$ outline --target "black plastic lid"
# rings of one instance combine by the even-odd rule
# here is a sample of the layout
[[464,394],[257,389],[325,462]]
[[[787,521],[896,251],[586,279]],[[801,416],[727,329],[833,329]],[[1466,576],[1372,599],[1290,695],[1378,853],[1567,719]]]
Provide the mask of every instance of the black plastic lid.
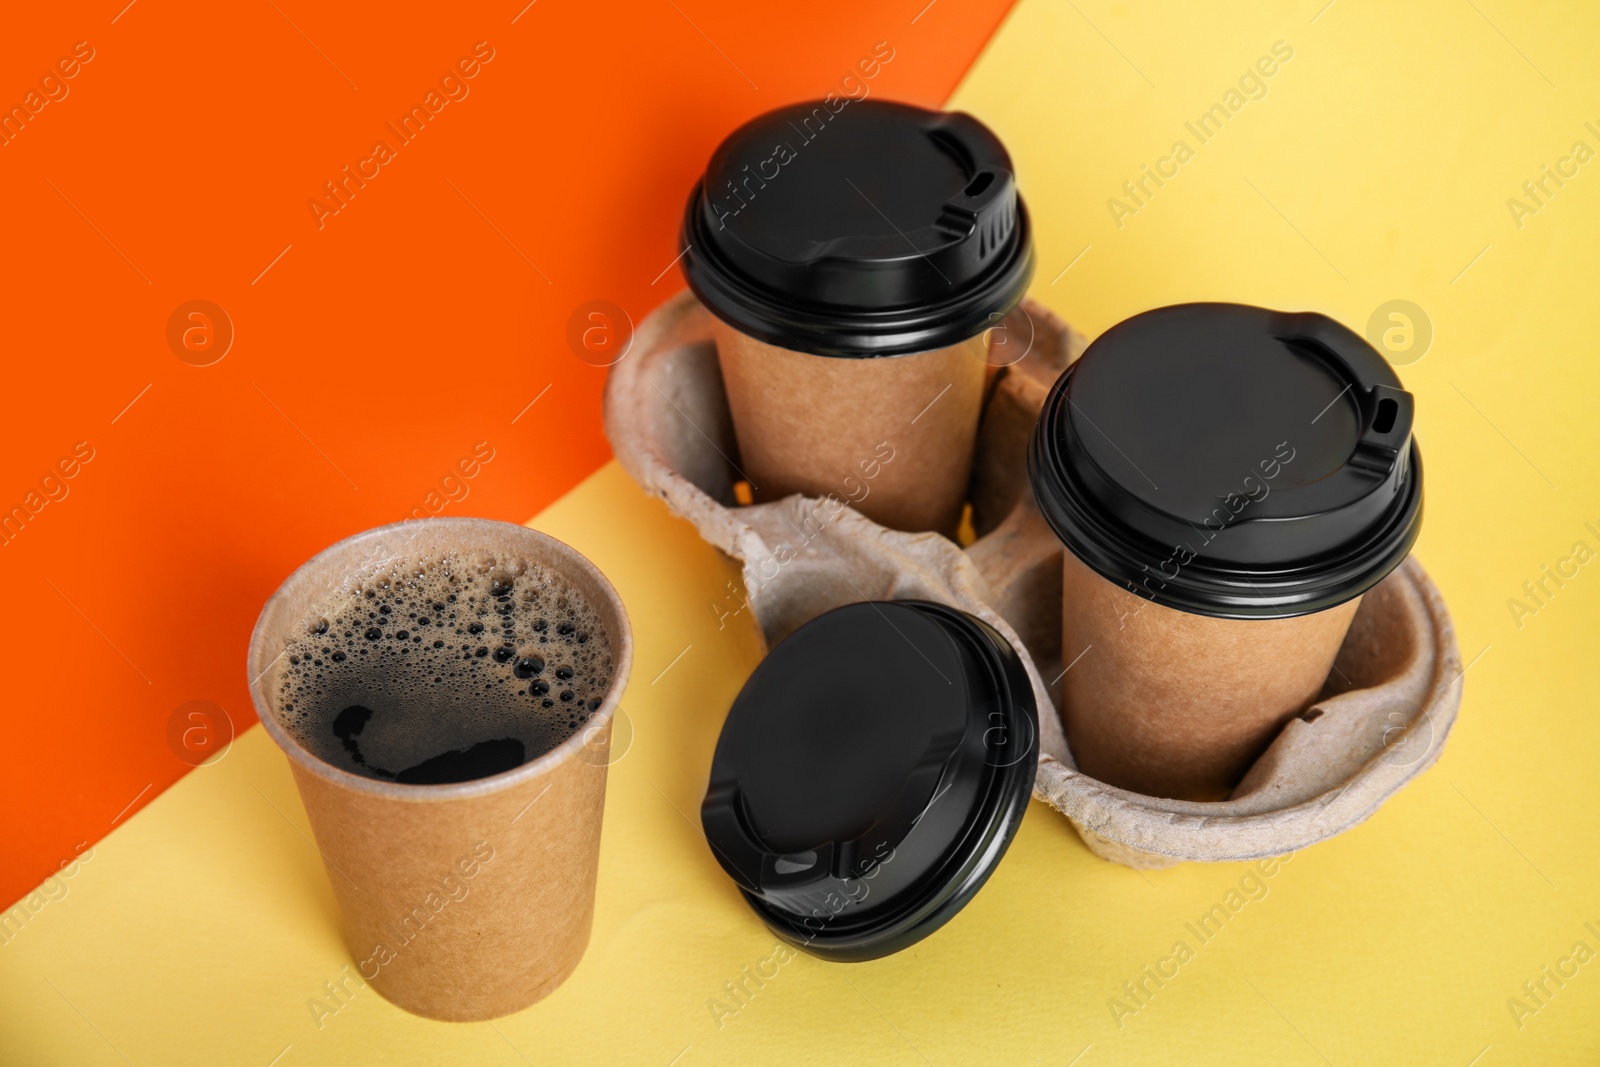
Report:
[[1053,387],[1039,419],[1029,453],[1030,477],[1042,511],[1065,545],[1096,572],[1157,603],[1201,615],[1245,618],[1308,614],[1346,601],[1370,589],[1404,559],[1419,534],[1422,510],[1422,467],[1413,432],[1413,400],[1381,355],[1359,336],[1326,316],[1226,304],[1187,304],[1156,309],[1126,320],[1099,337]]
[[759,664],[729,711],[715,754],[701,821],[714,854],[764,922],[781,938],[817,956],[842,962],[877,958],[909,946],[945,924],[976,893],[1003,856],[1025,811],[1035,775],[1038,747],[1036,707],[1028,677],[1011,644],[983,621],[947,606],[907,600],[847,605],[815,618],[784,640]]
[[741,126],[719,146],[689,198],[683,226],[684,270],[691,289],[712,312],[751,337],[789,349],[829,356],[885,356],[940,348],[979,334],[1018,304],[1035,266],[1028,222],[1005,147],[988,128],[964,113],[943,113],[895,103],[834,97],[775,109]]

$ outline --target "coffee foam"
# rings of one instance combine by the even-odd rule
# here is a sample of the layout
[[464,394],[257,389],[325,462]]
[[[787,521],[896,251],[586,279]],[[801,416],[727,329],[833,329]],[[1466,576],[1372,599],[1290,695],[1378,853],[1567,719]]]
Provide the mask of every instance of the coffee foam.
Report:
[[283,668],[274,693],[278,722],[312,753],[340,769],[372,778],[417,783],[465,780],[510,769],[558,746],[594,713],[610,688],[615,668],[610,640],[596,610],[571,583],[548,565],[507,555],[445,553],[374,564],[319,602],[287,640]]

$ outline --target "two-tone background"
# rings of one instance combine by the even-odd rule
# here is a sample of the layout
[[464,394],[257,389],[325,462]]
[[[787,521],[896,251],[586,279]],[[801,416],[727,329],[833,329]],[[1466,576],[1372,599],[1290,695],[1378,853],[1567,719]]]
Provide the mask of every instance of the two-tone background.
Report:
[[[223,5],[116,0],[9,10],[0,37],[0,366],[0,679],[0,1064],[570,1063],[1029,1063],[1578,1064],[1600,1059],[1600,739],[1593,668],[1600,631],[1600,503],[1596,282],[1600,277],[1600,13],[1586,5],[1474,1],[1137,4],[1081,0],[894,0],[877,4],[547,0],[352,9],[279,0]],[[1381,341],[1416,397],[1429,496],[1419,556],[1450,602],[1468,672],[1461,718],[1440,762],[1364,825],[1271,870],[1238,864],[1142,874],[1097,860],[1040,804],[989,887],[946,930],[904,954],[858,967],[773,958],[774,943],[714,863],[694,822],[717,726],[757,655],[749,618],[722,619],[732,570],[610,464],[598,417],[604,365],[650,308],[679,289],[677,227],[685,193],[719,137],[762,109],[839,89],[886,46],[872,95],[971,110],[1007,140],[1036,225],[1040,267],[1032,294],[1091,337],[1131,313],[1178,300],[1230,300],[1326,312]],[[258,606],[291,568],[329,542],[372,525],[432,513],[533,521],[596,559],[628,602],[640,643],[608,799],[594,940],[573,979],[540,1006],[492,1024],[448,1025],[407,1017],[350,976],[330,893],[283,759],[253,726],[242,660]],[[1232,917],[1204,944],[1186,926],[1221,902]],[[1158,983],[1146,977],[1183,939],[1194,957]]]

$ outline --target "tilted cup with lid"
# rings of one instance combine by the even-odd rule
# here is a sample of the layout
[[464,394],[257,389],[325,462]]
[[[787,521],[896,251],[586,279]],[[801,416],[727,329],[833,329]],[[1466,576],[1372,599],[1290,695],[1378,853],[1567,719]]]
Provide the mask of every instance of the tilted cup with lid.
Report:
[[684,270],[691,289],[714,315],[716,343],[744,473],[758,502],[797,493],[838,497],[876,521],[902,530],[954,532],[964,500],[985,381],[988,330],[1020,302],[1035,267],[1028,222],[1006,151],[994,134],[972,117],[894,103],[836,98],[781,107],[748,122],[722,142],[690,197],[683,222]]
[[1422,514],[1422,467],[1412,432],[1413,401],[1387,363],[1365,340],[1326,316],[1226,304],[1188,304],[1142,313],[1106,331],[1056,383],[1039,417],[1029,455],[1030,478],[1041,510],[1066,547],[1063,596],[1063,725],[1079,769],[1094,778],[1147,795],[1195,800],[1224,799],[1285,723],[1312,703],[1323,686],[1362,595],[1405,559],[1417,537]]
[[893,953],[933,933],[965,906],[999,864],[1024,815],[1034,779],[1038,750],[1036,707],[1029,678],[1017,653],[1000,633],[973,615],[932,602],[905,600],[848,604],[812,619],[775,647],[756,669],[731,708],[717,746],[701,820],[712,852],[761,919],[784,940],[826,960],[861,961]]

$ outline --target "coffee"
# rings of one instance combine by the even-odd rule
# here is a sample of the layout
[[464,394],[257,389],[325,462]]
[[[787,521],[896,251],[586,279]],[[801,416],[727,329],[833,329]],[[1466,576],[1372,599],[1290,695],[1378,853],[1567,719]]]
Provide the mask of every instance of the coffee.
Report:
[[290,641],[278,690],[280,722],[316,756],[351,773],[408,784],[440,784],[484,777],[515,768],[561,744],[598,708],[615,669],[599,617],[578,592],[547,567],[522,561],[494,561],[445,555],[359,577],[316,608],[302,635]]

